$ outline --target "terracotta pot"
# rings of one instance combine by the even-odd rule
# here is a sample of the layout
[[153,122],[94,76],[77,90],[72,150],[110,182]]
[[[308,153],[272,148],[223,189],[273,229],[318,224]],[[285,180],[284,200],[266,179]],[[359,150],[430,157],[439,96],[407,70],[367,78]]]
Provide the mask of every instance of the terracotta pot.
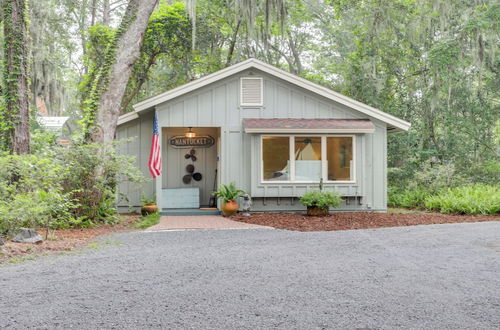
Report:
[[238,209],[239,208],[237,203],[234,201],[230,200],[222,204],[221,209],[224,217],[230,216],[236,213],[237,213]]
[[310,216],[325,216],[329,214],[329,210],[327,209],[322,209],[315,206],[308,206],[307,209],[307,215]]
[[157,207],[156,203],[147,203],[143,205],[141,209],[141,213],[142,215],[146,215],[157,212],[158,211],[158,207]]

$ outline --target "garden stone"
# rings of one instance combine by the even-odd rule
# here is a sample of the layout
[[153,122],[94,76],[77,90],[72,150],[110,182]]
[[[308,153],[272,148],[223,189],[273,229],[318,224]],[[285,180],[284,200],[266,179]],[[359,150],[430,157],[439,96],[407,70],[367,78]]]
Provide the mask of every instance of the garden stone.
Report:
[[20,228],[18,232],[14,238],[12,240],[13,242],[28,243],[37,243],[42,241],[43,240],[41,236],[36,232],[36,230],[28,228]]

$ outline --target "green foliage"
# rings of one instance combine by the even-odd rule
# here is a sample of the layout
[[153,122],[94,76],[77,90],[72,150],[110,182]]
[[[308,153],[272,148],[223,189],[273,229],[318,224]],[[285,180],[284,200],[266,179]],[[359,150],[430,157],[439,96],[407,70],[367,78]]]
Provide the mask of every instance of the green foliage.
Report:
[[57,142],[58,132],[49,130],[40,129],[36,129],[31,133],[30,144],[30,149],[32,154],[37,154],[43,151],[47,148],[49,148],[57,146]]
[[[202,74],[211,73],[223,67],[221,56],[220,40],[222,39],[222,30],[225,26],[218,16],[222,13],[207,13],[205,8],[199,10],[196,19],[196,48],[192,49],[193,30],[191,21],[186,11],[186,7],[183,2],[169,3],[162,1],[156,10],[151,15],[141,48],[140,56],[134,66],[131,77],[128,83],[126,92],[121,104],[123,112],[128,112],[132,110],[131,105],[136,102],[146,97],[152,96],[183,84]],[[215,3],[208,4],[213,10]]]
[[300,198],[300,202],[307,207],[317,207],[321,209],[326,210],[331,207],[336,208],[340,206],[342,201],[341,197],[338,193],[331,191],[326,191],[312,190],[307,192]]
[[112,28],[101,24],[97,24],[89,28],[88,33],[88,41],[85,46],[85,55],[83,58],[83,65],[88,68],[88,72],[82,76],[82,80],[79,85],[79,92],[83,103],[81,105],[82,110],[84,111],[86,106],[90,99],[94,82],[96,82],[101,69],[105,63],[104,61],[106,52],[116,31]]
[[144,195],[142,195],[140,201],[143,204],[149,204],[156,203],[156,200],[155,196],[149,197],[148,197]]
[[103,40],[105,41],[109,38],[111,39],[106,44],[101,65],[93,65],[91,75],[93,79],[89,79],[86,86],[83,87],[84,90],[88,90],[88,98],[83,100],[83,111],[84,117],[82,122],[83,126],[83,132],[84,140],[88,141],[89,140],[94,129],[95,121],[99,107],[101,97],[106,90],[108,86],[112,68],[116,60],[116,54],[118,49],[118,45],[121,38],[135,18],[135,12],[126,11],[125,16],[116,30],[111,36],[108,35],[109,31],[100,30],[101,34],[99,40]]
[[156,212],[141,217],[139,222],[135,223],[133,226],[134,228],[143,229],[150,227],[159,223],[160,217],[160,213]]
[[229,183],[231,184],[220,184],[218,189],[217,191],[213,193],[216,197],[222,199],[224,203],[228,202],[229,201],[234,201],[238,198],[241,197],[246,194],[246,192],[242,190],[236,188],[236,186],[234,182]]
[[[477,164],[459,173],[453,164],[434,164],[429,161],[423,163],[418,170],[406,170],[399,168],[391,168],[388,172],[388,178],[390,183],[388,194],[388,206],[408,208],[430,209],[446,213],[454,212],[472,214],[485,213],[481,210],[495,210],[495,197],[478,199],[478,195],[490,193],[494,196],[494,191],[488,188],[499,182],[500,170],[500,162],[493,160],[481,164]],[[460,203],[472,202],[468,207]]]
[[427,209],[438,211],[442,213],[478,214],[489,215],[500,214],[500,186],[496,186],[480,184],[474,184],[476,185],[460,186],[462,187],[453,188],[443,191],[436,195],[428,196],[425,200],[424,204]]
[[388,168],[388,179],[393,190],[409,190],[418,195],[420,190],[432,193],[436,192],[442,189],[457,186],[468,182],[465,177],[457,172],[455,165],[451,162],[445,164],[435,163],[430,160],[428,160],[419,165],[417,169],[401,168]]
[[[3,54],[2,72],[3,76],[2,87],[2,103],[0,106],[0,143],[1,141],[0,149],[14,151],[14,135],[20,133],[15,131],[15,126],[19,123],[21,107],[23,103],[28,102],[28,92],[27,88],[28,72],[28,15],[27,0],[19,0],[16,5],[11,1],[2,1],[0,4],[2,10],[3,28]],[[14,15],[14,6],[18,7]]]
[[[111,152],[105,158],[99,157],[98,151],[102,146],[96,144],[80,145],[75,144],[68,148],[55,145],[49,142],[44,146],[42,142],[36,149],[38,154],[24,155],[14,155],[4,154],[0,155],[0,235],[10,232],[22,226],[47,228],[48,229],[91,226],[96,223],[102,222],[109,223],[117,220],[114,216],[116,212],[116,185],[122,182],[143,182],[144,178],[135,165],[134,159]],[[97,168],[101,170],[100,175],[95,176]]]
[[[75,209],[74,214],[79,217],[84,216],[90,221],[114,221],[114,217],[109,217],[117,213],[114,206],[116,197],[116,186],[122,182],[143,182],[144,180],[142,173],[135,165],[135,158],[121,155],[114,152],[110,152],[104,157],[99,156],[102,145],[98,144],[82,144],[80,145],[74,145],[69,148],[57,148],[51,151],[52,156],[53,156],[66,166],[67,170],[63,178],[63,185],[66,189],[71,191],[73,198],[78,201],[79,207]],[[99,168],[99,175],[96,174]],[[116,148],[107,148],[113,150]]]
[[415,208],[422,208],[427,197],[428,197],[432,194],[425,189],[416,187],[405,189],[399,190],[393,187],[390,187],[388,193],[388,207]]
[[64,190],[60,180],[66,170],[65,168],[52,159],[33,155],[10,155],[4,154],[0,159],[0,235],[10,233],[21,226],[32,227],[36,226],[49,229],[75,221],[71,213],[73,209],[77,207],[77,202],[73,200],[70,193]]
[[499,4],[491,0],[484,1],[479,5],[465,1],[380,1],[376,0],[360,1],[329,1],[330,6],[322,7],[315,11],[319,19],[314,22],[323,44],[310,47],[316,55],[311,72],[323,75],[323,83],[336,90],[384,111],[409,121],[413,125],[408,133],[389,134],[388,139],[389,167],[400,168],[405,175],[398,181],[389,181],[393,185],[407,186],[414,178],[414,174],[421,170],[421,165],[427,162],[453,167],[456,174],[461,174],[457,181],[464,179],[471,182],[479,180],[471,170],[498,158],[498,152],[494,131],[499,112],[498,95],[499,76],[498,71],[499,55],[498,30]]

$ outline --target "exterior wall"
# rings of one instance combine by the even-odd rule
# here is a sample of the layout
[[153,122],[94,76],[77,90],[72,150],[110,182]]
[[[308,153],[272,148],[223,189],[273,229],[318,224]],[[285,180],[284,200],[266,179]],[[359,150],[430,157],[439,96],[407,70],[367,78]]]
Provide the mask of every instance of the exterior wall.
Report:
[[127,212],[131,209],[136,210],[141,206],[140,200],[143,195],[151,198],[155,194],[154,183],[149,173],[148,164],[151,141],[153,118],[151,113],[135,120],[119,126],[116,133],[116,139],[119,140],[131,139],[132,140],[118,144],[118,153],[135,157],[136,164],[144,174],[148,181],[143,184],[120,183],[118,187],[118,192],[128,197],[128,201],[118,196],[118,208],[120,212]]
[[[160,127],[219,127],[221,136],[219,172],[219,182],[227,183],[233,181],[241,188],[251,193],[252,197],[260,197],[255,202],[254,210],[280,210],[284,200],[299,196],[308,189],[317,188],[317,184],[260,184],[260,141],[259,135],[243,133],[242,118],[308,118],[371,119],[376,127],[375,134],[357,134],[356,145],[357,182],[353,184],[325,184],[325,189],[334,189],[347,196],[362,196],[362,204],[351,203],[342,209],[386,210],[386,124],[362,114],[284,81],[254,69],[250,69],[157,106]],[[239,78],[250,75],[264,77],[264,108],[239,107]],[[150,113],[147,126],[141,125],[146,121],[142,117],[138,120],[140,124],[133,122],[120,128],[121,134],[125,136],[136,134],[138,129],[129,126],[140,125],[141,151],[135,151],[134,147],[130,146],[132,154],[141,154],[141,160],[147,164],[149,149],[152,112]],[[156,180],[156,191],[161,191],[163,178]],[[164,169],[170,160],[164,158]],[[300,205],[297,200],[294,205]]]

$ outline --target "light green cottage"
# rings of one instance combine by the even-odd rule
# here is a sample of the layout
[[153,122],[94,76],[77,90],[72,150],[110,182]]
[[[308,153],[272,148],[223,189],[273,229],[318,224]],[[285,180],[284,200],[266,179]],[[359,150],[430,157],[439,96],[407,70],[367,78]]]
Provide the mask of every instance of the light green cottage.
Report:
[[128,202],[120,201],[119,208],[123,211],[140,206],[140,195],[155,196],[162,214],[175,214],[208,208],[215,184],[235,182],[239,188],[246,190],[253,197],[253,211],[293,211],[306,210],[297,199],[308,190],[317,188],[322,177],[325,189],[338,191],[345,198],[340,210],[387,211],[387,133],[409,130],[410,123],[258,60],[250,59],[135,104],[133,112],[120,116],[116,139],[136,138],[120,147],[120,153],[136,156],[137,166],[150,178],[148,165],[154,114],[157,113],[163,165],[162,174],[140,187],[130,184],[120,185],[119,192],[128,196]]

